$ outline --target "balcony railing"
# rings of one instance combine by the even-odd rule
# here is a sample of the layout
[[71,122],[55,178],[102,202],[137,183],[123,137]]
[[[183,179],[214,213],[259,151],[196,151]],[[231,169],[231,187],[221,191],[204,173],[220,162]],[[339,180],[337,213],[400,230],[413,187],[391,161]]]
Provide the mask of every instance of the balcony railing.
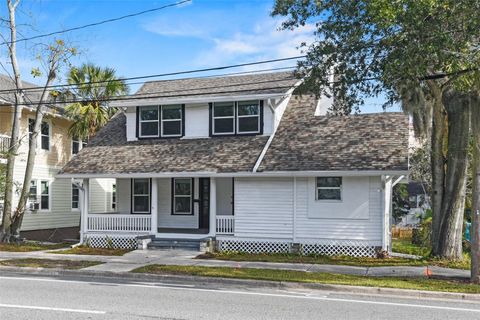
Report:
[[10,140],[11,140],[10,136],[0,134],[0,155],[1,157],[3,153],[7,152],[10,146]]
[[234,216],[220,216],[220,215],[216,217],[216,233],[219,234],[234,234]]
[[151,231],[151,215],[125,214],[89,214],[87,220],[87,231],[94,231],[107,232],[111,231],[139,233],[147,233]]

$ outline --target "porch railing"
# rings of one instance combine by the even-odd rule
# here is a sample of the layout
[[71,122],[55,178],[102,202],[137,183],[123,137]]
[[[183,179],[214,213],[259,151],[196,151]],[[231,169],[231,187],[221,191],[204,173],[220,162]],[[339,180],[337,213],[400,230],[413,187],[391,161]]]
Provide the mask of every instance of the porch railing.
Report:
[[216,233],[219,234],[233,234],[234,232],[234,216],[217,216],[216,219]]
[[89,214],[87,217],[87,231],[100,231],[104,232],[106,231],[135,232],[151,232],[151,215],[125,214]]
[[10,146],[10,136],[5,135],[1,134],[0,135],[0,158],[4,152],[8,151],[8,150]]

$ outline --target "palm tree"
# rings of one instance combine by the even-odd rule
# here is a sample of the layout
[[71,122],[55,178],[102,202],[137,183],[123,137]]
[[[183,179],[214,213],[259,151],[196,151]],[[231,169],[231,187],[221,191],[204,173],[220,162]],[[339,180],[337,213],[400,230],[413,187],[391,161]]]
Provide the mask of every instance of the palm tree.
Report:
[[73,86],[60,94],[63,99],[78,101],[70,104],[65,108],[66,115],[74,121],[69,129],[69,135],[86,141],[94,136],[99,129],[103,127],[116,112],[116,108],[112,108],[108,107],[108,101],[113,97],[126,94],[128,93],[128,87],[124,80],[119,80],[115,74],[115,70],[111,68],[103,68],[90,63],[81,65],[79,68],[73,67],[69,70],[67,82]]

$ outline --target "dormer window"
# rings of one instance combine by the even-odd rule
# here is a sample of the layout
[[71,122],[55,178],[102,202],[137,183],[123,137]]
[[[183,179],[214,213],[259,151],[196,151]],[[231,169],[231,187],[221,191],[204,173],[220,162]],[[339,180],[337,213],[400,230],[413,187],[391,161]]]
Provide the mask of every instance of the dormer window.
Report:
[[212,135],[258,134],[262,132],[262,105],[261,101],[256,100],[254,101],[224,102],[214,103],[211,104],[212,111],[211,132]]
[[160,106],[146,106],[138,107],[138,137],[141,138],[176,137],[181,137],[183,134],[184,113],[182,105],[164,105]]
[[260,133],[260,107],[258,101],[245,101],[237,103],[237,133]]

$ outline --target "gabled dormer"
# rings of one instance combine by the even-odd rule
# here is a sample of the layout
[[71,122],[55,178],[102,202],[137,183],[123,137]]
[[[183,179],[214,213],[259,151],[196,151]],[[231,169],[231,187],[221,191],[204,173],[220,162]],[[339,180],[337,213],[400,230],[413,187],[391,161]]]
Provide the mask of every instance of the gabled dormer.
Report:
[[268,136],[272,134],[279,122],[293,89],[301,82],[290,72],[275,73],[255,74],[221,77],[209,77],[147,82],[138,91],[128,99],[116,102],[114,106],[122,108],[126,114],[127,140],[132,141],[150,139],[187,139],[253,135]]

